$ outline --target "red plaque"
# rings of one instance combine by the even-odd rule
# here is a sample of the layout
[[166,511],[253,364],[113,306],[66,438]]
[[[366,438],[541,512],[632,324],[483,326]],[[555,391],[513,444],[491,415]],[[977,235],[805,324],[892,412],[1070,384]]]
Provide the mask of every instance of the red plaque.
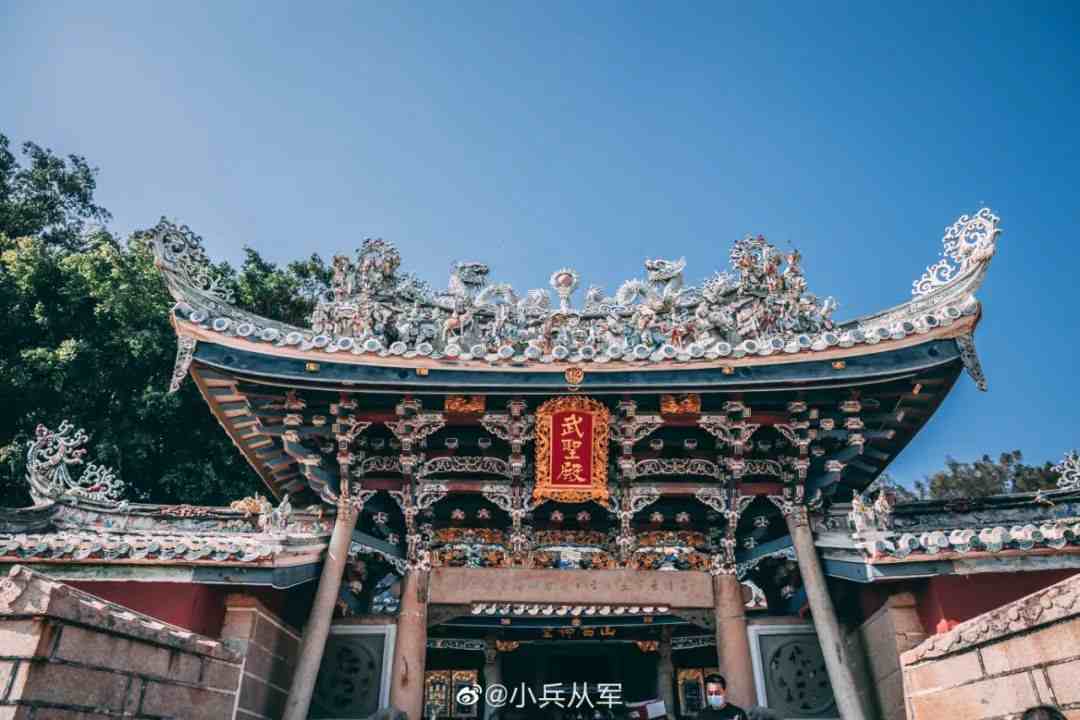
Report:
[[609,430],[609,412],[603,404],[589,398],[574,396],[551,399],[537,410],[537,443],[535,499],[550,499],[563,502],[607,501],[607,473]]

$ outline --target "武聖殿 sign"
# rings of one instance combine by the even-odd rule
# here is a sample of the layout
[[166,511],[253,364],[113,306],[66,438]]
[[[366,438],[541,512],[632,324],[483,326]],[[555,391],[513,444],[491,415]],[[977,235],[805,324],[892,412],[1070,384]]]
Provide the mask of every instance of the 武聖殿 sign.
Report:
[[609,411],[601,402],[585,397],[574,396],[555,398],[544,403],[537,411],[536,424],[536,483],[533,498],[565,502],[606,501],[608,497],[607,479],[609,428]]

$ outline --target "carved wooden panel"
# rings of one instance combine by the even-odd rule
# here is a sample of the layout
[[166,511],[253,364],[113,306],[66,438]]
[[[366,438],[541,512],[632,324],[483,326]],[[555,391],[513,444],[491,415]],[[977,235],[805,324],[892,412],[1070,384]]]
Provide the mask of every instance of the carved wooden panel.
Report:
[[677,680],[680,717],[694,717],[704,708],[705,702],[703,671],[699,668],[685,668],[678,671]]
[[435,604],[470,604],[477,602],[579,604],[621,604],[663,605],[675,608],[713,608],[712,578],[705,572],[675,572],[619,570],[541,570],[506,568],[489,569],[439,567],[431,572],[429,602]]
[[313,698],[310,715],[311,719],[326,718],[350,719],[367,717],[378,709],[383,663],[385,638],[381,635],[332,635],[327,640]]
[[765,684],[768,707],[784,718],[836,718],[838,714],[820,645],[816,635],[803,634],[760,636],[762,662],[764,667]]
[[429,671],[425,673],[424,692],[424,717],[431,718],[446,718],[451,716],[452,680],[450,671],[445,670],[441,671]]

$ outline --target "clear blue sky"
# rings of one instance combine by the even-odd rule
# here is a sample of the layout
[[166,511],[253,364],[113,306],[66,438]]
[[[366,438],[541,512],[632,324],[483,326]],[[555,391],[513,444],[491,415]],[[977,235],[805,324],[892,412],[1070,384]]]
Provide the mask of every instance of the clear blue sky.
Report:
[[1079,91],[1080,5],[1073,3],[883,4],[796,3],[408,2],[356,3],[8,3],[0,5],[0,53],[4,67],[0,128],[16,143],[30,138],[63,153],[81,153],[101,168],[98,194],[120,232],[151,225],[163,214],[191,225],[207,239],[211,255],[236,260],[244,243],[277,261],[356,248],[364,236],[382,236],[400,245],[408,268],[441,286],[454,259],[482,259],[517,287],[545,286],[550,271],[569,264],[609,290],[638,273],[645,256],[687,256],[691,282],[725,266],[729,243],[750,231],[802,249],[811,290],[839,298],[841,320],[909,298],[911,282],[939,255],[941,230],[956,217],[988,203],[1001,217],[1005,232],[981,297],[985,314],[976,338],[991,390],[980,394],[966,377],[891,471],[907,483],[941,466],[947,453],[962,460],[1019,447],[1030,461],[1055,460],[1080,442],[1078,419],[1077,229],[1080,225]]

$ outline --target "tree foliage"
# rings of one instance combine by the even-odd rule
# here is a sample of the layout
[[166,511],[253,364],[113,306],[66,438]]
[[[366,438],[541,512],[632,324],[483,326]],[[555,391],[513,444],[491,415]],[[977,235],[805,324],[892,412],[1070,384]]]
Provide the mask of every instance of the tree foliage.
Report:
[[96,172],[82,156],[70,155],[66,160],[32,142],[23,143],[22,152],[30,160],[26,167],[21,166],[9,148],[9,139],[0,133],[0,230],[10,238],[37,236],[52,246],[74,249],[81,248],[87,223],[106,224],[111,217],[107,210],[95,203]]
[[[39,422],[54,428],[65,418],[88,431],[93,460],[115,467],[129,487],[129,499],[165,503],[220,504],[265,489],[209,411],[193,383],[185,382],[178,394],[166,394],[175,357],[176,338],[169,322],[170,299],[145,240],[117,241],[107,230],[84,227],[84,220],[105,220],[109,213],[93,203],[93,172],[81,158],[69,158],[70,167],[30,143],[31,168],[21,169],[6,152],[7,138],[0,139],[0,246],[0,407],[0,506],[26,505],[23,454],[34,428]],[[298,321],[310,313],[313,299],[329,280],[329,270],[317,255],[280,269],[248,248],[241,269],[221,268],[235,289],[237,304],[251,311]],[[26,178],[44,173],[52,180]]]
[[1024,464],[1020,449],[1001,454],[996,461],[986,454],[973,462],[960,462],[950,457],[946,459],[946,467],[920,481],[916,481],[915,489],[921,499],[937,499],[972,498],[1005,493],[1032,492],[1056,487],[1057,476],[1049,462],[1041,466]]

